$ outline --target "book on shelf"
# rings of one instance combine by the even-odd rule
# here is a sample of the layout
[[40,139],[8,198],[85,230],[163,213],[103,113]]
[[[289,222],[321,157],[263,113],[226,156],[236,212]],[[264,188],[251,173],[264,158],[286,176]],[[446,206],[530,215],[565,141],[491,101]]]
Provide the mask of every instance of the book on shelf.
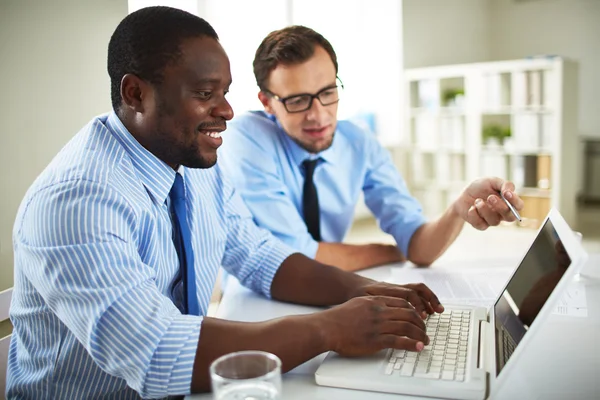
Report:
[[462,116],[444,116],[439,119],[439,128],[440,146],[445,149],[460,151],[464,151],[464,125]]
[[553,84],[556,80],[557,71],[550,69],[542,72],[543,76],[542,83],[542,102],[545,108],[551,107],[551,106],[556,103],[557,97],[556,88]]
[[540,116],[534,113],[530,114],[518,114],[514,115],[512,134],[516,151],[537,151],[540,146]]
[[484,76],[484,82],[483,89],[484,93],[483,100],[484,109],[494,110],[510,105],[510,83],[508,75],[497,73],[493,73]]
[[542,84],[542,71],[527,71],[527,105],[531,107],[539,107],[543,105],[542,101],[543,97],[542,90],[543,85]]
[[526,71],[516,71],[512,73],[511,90],[511,102],[512,106],[516,109],[521,109],[527,107],[527,76]]
[[539,155],[537,158],[537,187],[541,189],[550,189],[551,185],[551,155]]
[[425,114],[420,114],[414,117],[414,129],[415,143],[418,148],[424,150],[437,150],[436,130],[437,132],[436,119],[434,116]]
[[531,155],[521,156],[524,160],[524,167],[523,171],[524,175],[522,180],[524,187],[533,188],[537,187],[538,179],[538,167],[537,156]]
[[525,156],[517,156],[512,158],[511,173],[510,178],[515,186],[517,188],[521,188],[525,186]]
[[440,104],[440,81],[437,79],[423,79],[418,82],[418,106],[428,110],[434,110],[439,108]]

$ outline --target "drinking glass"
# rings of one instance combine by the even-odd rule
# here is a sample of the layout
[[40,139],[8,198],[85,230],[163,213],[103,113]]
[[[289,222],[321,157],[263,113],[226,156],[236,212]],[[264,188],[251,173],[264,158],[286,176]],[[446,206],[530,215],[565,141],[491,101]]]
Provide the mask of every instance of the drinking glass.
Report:
[[210,367],[210,374],[214,400],[279,400],[281,396],[281,360],[276,356],[270,353],[261,351],[241,351],[224,355],[214,361]]

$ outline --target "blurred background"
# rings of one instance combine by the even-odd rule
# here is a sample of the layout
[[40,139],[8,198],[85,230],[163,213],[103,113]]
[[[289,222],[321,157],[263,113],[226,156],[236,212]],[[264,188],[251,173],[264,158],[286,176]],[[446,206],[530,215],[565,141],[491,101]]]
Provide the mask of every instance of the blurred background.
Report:
[[[160,4],[183,8],[208,20],[215,28],[231,60],[233,81],[229,98],[236,113],[260,107],[251,65],[256,47],[267,33],[290,24],[304,24],[320,32],[332,43],[339,57],[339,75],[346,86],[339,116],[365,125],[393,155],[403,176],[429,216],[435,216],[451,202],[468,181],[483,175],[497,175],[514,180],[526,202],[523,225],[512,229],[534,229],[550,207],[557,206],[574,228],[582,231],[589,246],[594,246],[600,236],[600,87],[600,0],[181,0],[177,1],[77,0],[0,0],[0,284],[0,291],[13,285],[12,228],[17,208],[30,184],[63,146],[90,118],[110,110],[109,80],[106,70],[107,41],[120,20],[137,8]],[[391,240],[379,231],[368,210],[360,203],[348,242]]]

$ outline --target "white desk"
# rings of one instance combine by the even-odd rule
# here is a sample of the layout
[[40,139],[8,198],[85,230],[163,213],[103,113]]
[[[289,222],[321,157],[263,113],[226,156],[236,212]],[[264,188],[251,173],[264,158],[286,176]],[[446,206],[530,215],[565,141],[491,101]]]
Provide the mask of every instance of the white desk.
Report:
[[[496,397],[518,399],[551,398],[600,399],[600,347],[595,343],[600,336],[600,273],[592,271],[596,278],[580,277],[581,281],[585,283],[588,307],[588,318],[552,315],[536,343],[532,344],[531,359],[523,359],[523,367],[519,378]],[[316,308],[270,301],[241,286],[235,279],[229,279],[217,316],[221,318],[242,321],[260,321],[287,315],[309,313],[320,310]],[[532,232],[520,230],[496,240],[497,234],[486,232],[481,234],[470,232],[463,234],[440,261],[441,266],[445,262],[460,259],[481,259],[483,263],[512,254],[517,260],[533,240]],[[283,396],[284,400],[309,399],[345,400],[372,399],[377,400],[416,398],[404,396],[372,392],[340,389],[318,386],[314,380],[314,373],[325,355],[321,355],[296,368],[283,376]],[[412,268],[408,266],[397,265],[374,268],[361,273],[373,279],[386,280],[391,276],[391,268]],[[600,255],[593,255],[582,273],[592,269],[600,270]],[[211,399],[211,394],[188,396],[188,400]],[[469,263],[471,269],[474,263]]]

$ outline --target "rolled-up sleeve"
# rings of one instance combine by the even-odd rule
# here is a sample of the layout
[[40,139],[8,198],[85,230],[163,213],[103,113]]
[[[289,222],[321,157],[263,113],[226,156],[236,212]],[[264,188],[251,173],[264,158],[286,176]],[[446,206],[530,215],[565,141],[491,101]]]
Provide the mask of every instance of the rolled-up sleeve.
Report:
[[410,241],[416,230],[426,222],[421,206],[417,200],[411,195],[402,177],[394,165],[389,152],[378,143],[375,138],[369,138],[366,143],[369,149],[368,154],[369,160],[368,171],[365,178],[363,189],[366,204],[376,217],[382,230],[394,237],[400,250],[407,256]]
[[84,347],[96,364],[109,375],[122,378],[143,397],[155,398],[189,393],[193,367],[202,321],[202,317],[182,315],[169,298],[162,294],[155,283],[156,271],[141,261],[137,248],[138,217],[125,199],[105,185],[78,180],[48,187],[38,192],[22,211],[21,224],[15,227],[15,252],[26,276],[52,311]]

